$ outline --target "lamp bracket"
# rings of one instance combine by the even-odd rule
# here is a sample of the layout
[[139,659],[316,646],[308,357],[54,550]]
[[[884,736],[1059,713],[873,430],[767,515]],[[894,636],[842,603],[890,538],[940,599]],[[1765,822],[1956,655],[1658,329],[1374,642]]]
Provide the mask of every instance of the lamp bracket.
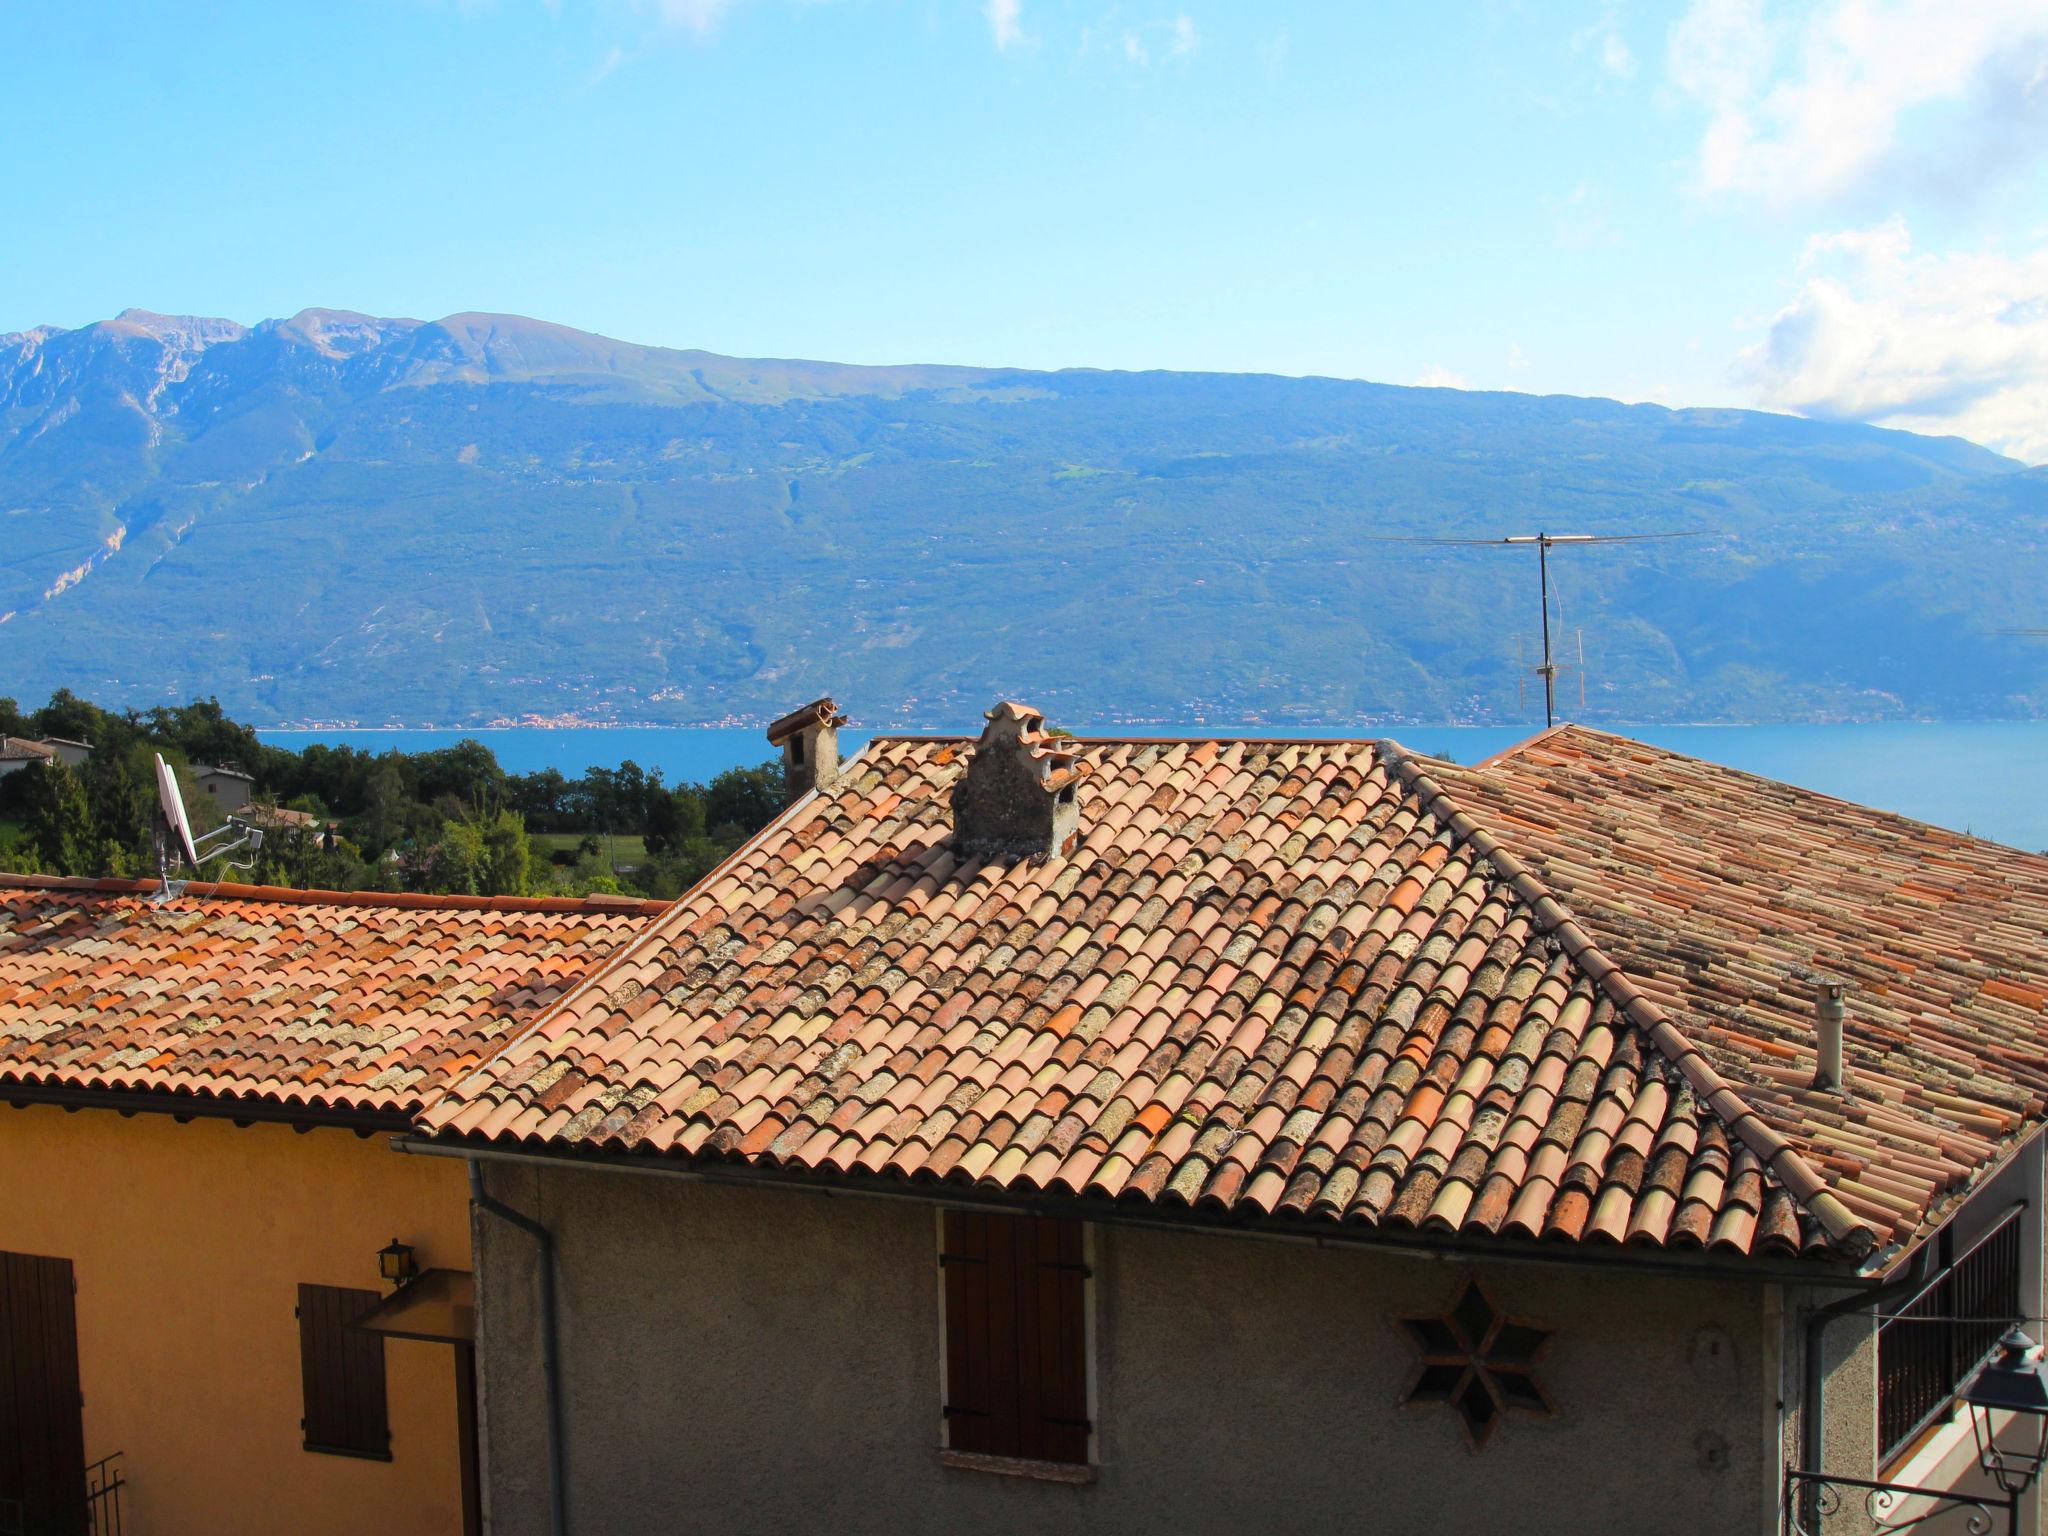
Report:
[[1781,1500],[1783,1536],[1821,1536],[1831,1519],[1858,1495],[1869,1527],[1888,1534],[1909,1531],[1960,1513],[1964,1523],[1940,1528],[1966,1532],[1970,1536],[1991,1536],[1999,1527],[1997,1516],[2003,1511],[2005,1532],[2017,1533],[2020,1491],[1976,1494],[1787,1468]]

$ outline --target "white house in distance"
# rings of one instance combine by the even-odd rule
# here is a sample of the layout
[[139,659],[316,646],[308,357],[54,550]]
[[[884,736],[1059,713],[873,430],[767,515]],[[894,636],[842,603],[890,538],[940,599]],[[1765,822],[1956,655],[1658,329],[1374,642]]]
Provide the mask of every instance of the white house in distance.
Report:
[[33,764],[52,760],[56,755],[53,749],[39,742],[12,736],[0,735],[0,778]]
[[37,744],[48,749],[54,757],[68,767],[79,768],[90,759],[93,749],[91,743],[51,736],[40,738]]
[[194,765],[193,779],[222,814],[234,814],[247,805],[251,797],[254,781],[251,775],[229,767]]

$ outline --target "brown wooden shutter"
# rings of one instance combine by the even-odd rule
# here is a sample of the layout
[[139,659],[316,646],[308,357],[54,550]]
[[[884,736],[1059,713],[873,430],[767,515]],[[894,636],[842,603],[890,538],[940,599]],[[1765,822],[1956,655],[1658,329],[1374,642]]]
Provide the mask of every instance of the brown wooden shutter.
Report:
[[303,1284],[298,1289],[304,1413],[301,1436],[306,1450],[390,1460],[390,1447],[382,1334],[349,1329],[348,1325],[382,1300],[377,1291]]
[[75,1277],[69,1259],[0,1252],[0,1528],[67,1536],[82,1536],[87,1526],[85,1462],[75,1316]]
[[1084,1267],[1081,1223],[1044,1218],[949,1211],[944,1215],[942,1262],[945,1277],[947,1374],[945,1409],[951,1449],[1084,1464],[1088,1450]]

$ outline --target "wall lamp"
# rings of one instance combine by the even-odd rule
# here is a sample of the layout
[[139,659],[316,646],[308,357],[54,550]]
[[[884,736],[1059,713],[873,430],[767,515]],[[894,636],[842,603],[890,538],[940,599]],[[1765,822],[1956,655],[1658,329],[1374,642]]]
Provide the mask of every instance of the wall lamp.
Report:
[[[2044,1372],[2040,1349],[2016,1324],[2003,1334],[1991,1358],[1958,1396],[1968,1407],[1982,1469],[1993,1478],[2000,1490],[2012,1496],[2024,1492],[2035,1482],[2048,1458],[2048,1372]],[[1999,1412],[2031,1419],[2036,1427],[2029,1446],[2018,1448],[1999,1447],[1995,1439],[1996,1424],[1993,1415]]]
[[379,1251],[377,1256],[380,1276],[395,1287],[399,1287],[419,1274],[414,1248],[394,1237],[388,1245]]

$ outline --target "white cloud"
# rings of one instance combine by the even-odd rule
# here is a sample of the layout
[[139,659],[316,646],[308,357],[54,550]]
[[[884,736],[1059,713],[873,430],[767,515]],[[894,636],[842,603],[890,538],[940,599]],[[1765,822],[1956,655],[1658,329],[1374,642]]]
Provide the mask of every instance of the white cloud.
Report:
[[986,0],[983,9],[995,45],[998,50],[1007,50],[1023,40],[1021,17],[1021,0]]
[[1885,179],[1904,177],[1955,190],[2006,162],[2040,155],[2048,145],[2048,7],[2039,0],[1821,0],[1780,8],[1761,0],[1695,0],[1671,32],[1668,62],[1672,83],[1708,114],[1698,153],[1698,181],[1707,192],[1755,195],[1779,205],[1844,197]]
[[734,0],[652,0],[651,5],[636,5],[635,9],[648,9],[658,16],[664,25],[680,30],[687,30],[700,36],[708,34],[732,7]]
[[2048,244],[2017,257],[1966,253],[1916,254],[1903,219],[1815,237],[1807,245],[1797,297],[1774,317],[1764,340],[1740,355],[1735,376],[1758,403],[1819,417],[1861,420],[1922,432],[1961,435],[2030,462],[2048,462]]
[[[1191,17],[1183,12],[1171,18],[1122,28],[1117,46],[1123,62],[1141,68],[1149,67],[1156,59],[1167,61],[1188,58],[1200,45],[1199,31]],[[1094,46],[1095,28],[1083,28],[1082,53],[1090,52]]]
[[1456,372],[1438,363],[1427,367],[1413,381],[1416,387],[1466,389],[1471,387],[1467,379]]
[[1511,343],[1507,355],[1507,365],[1509,369],[1518,371],[1526,369],[1529,365],[1529,361],[1523,348],[1519,343]]
[[1572,41],[1574,52],[1594,52],[1603,70],[1617,80],[1631,79],[1637,71],[1637,60],[1620,28],[1618,6],[1609,4],[1596,21],[1574,34]]

